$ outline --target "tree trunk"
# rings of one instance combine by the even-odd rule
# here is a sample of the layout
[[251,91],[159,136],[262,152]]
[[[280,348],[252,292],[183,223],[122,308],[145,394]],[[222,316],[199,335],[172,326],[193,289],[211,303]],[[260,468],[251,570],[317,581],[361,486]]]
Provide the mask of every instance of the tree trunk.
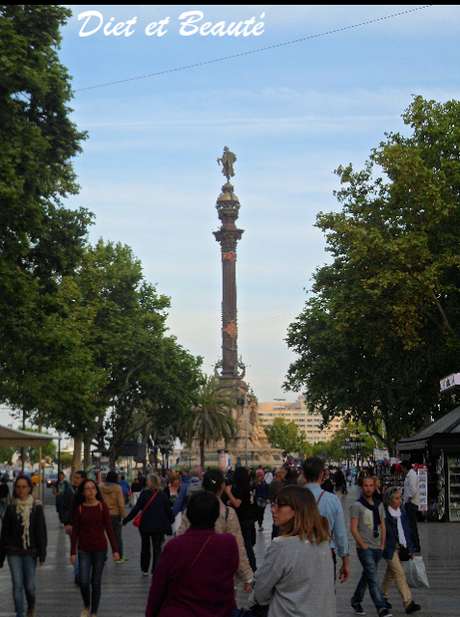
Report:
[[83,435],[78,436],[74,437],[74,449],[72,462],[71,475],[72,480],[76,471],[80,469],[81,463],[81,453],[83,441]]
[[91,464],[91,446],[93,438],[93,434],[85,434],[84,439],[84,458],[83,463],[84,469],[87,469]]
[[117,452],[115,449],[111,448],[110,450],[109,459],[109,465],[110,471],[115,471],[116,469],[116,464]]

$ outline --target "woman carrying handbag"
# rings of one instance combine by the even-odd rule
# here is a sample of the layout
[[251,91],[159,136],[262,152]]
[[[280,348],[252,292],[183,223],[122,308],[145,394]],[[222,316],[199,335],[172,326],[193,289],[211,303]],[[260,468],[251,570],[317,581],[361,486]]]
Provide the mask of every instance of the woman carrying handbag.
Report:
[[209,491],[200,491],[191,496],[187,509],[187,515],[191,526],[183,535],[173,538],[166,544],[153,577],[146,610],[145,617],[190,617],[198,615],[202,617],[231,617],[236,607],[234,593],[234,575],[238,567],[239,555],[236,540],[232,535],[225,533],[217,534],[214,528],[220,509],[218,499]]
[[174,521],[174,516],[172,512],[169,500],[163,491],[159,477],[155,474],[149,474],[147,477],[147,486],[146,490],[142,491],[137,502],[128,515],[120,524],[125,525],[134,518],[142,511],[142,514],[139,526],[142,544],[141,555],[141,568],[143,576],[148,576],[150,560],[150,543],[152,543],[153,551],[152,567],[151,572],[154,572],[161,553],[162,544],[164,540],[164,535],[172,535],[172,529],[171,525]]
[[421,606],[413,601],[402,566],[400,561],[407,561],[414,558],[414,548],[412,543],[408,520],[405,512],[401,507],[401,490],[395,486],[387,490],[383,496],[383,501],[386,517],[385,523],[386,527],[386,541],[383,556],[387,564],[387,568],[381,588],[382,594],[389,610],[392,606],[387,599],[391,583],[395,580],[400,595],[407,615],[421,610]]

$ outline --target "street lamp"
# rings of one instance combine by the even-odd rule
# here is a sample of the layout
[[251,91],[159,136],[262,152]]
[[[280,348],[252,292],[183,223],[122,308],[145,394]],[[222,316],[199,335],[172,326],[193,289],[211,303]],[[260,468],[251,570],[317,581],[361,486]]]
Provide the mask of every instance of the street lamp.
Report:
[[248,428],[247,405],[247,392],[243,392],[245,393],[237,398],[237,404],[243,406],[245,426],[245,466],[248,467]]
[[359,460],[359,447],[358,442],[359,444],[359,439],[360,435],[358,429],[355,434],[356,453],[356,468],[358,468]]

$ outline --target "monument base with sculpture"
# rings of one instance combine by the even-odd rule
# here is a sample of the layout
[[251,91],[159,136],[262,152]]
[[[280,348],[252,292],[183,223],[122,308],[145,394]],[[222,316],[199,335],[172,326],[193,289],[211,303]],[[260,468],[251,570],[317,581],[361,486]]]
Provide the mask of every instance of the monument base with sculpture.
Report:
[[[279,466],[284,462],[281,450],[270,446],[267,437],[258,417],[258,401],[256,397],[249,389],[246,383],[239,379],[224,381],[222,385],[236,393],[237,405],[232,411],[232,415],[237,424],[237,431],[235,437],[226,443],[223,441],[207,443],[205,449],[205,467],[227,467],[227,463],[223,463],[225,454],[225,460],[229,460],[230,467],[234,468],[239,465],[250,467],[274,467]],[[191,448],[182,450],[178,465],[185,467],[192,467],[200,464],[200,452],[198,440],[195,436]]]

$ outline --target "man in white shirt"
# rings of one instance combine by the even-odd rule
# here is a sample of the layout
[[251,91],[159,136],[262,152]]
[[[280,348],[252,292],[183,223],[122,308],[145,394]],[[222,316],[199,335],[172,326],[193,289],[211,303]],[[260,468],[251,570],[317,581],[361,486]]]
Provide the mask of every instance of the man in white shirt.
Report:
[[416,472],[412,467],[412,463],[408,460],[406,460],[401,463],[401,470],[406,476],[404,484],[404,505],[408,520],[413,545],[416,552],[420,552],[420,542],[417,525],[417,513],[420,506],[419,480]]

